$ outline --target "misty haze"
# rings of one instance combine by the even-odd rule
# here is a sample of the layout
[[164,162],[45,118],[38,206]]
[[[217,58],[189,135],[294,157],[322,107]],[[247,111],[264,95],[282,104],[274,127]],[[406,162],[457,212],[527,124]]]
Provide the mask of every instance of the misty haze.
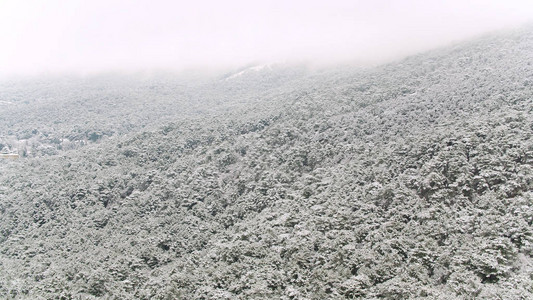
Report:
[[533,299],[533,4],[525,0],[407,1],[239,1],[112,1],[0,0],[0,299]]

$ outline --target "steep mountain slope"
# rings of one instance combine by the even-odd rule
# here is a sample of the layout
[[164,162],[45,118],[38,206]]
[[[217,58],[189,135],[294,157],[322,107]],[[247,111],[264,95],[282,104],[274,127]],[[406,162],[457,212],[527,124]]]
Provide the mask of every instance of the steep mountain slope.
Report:
[[[0,179],[0,293],[1,297],[54,299],[58,298],[177,299],[397,299],[418,298],[441,299],[529,299],[533,297],[533,88],[533,30],[526,30],[495,36],[413,57],[367,71],[335,71],[310,75],[266,91],[257,90],[259,100],[227,110],[187,116],[146,132],[122,136],[58,154],[2,163]],[[227,88],[224,97],[232,94]]]

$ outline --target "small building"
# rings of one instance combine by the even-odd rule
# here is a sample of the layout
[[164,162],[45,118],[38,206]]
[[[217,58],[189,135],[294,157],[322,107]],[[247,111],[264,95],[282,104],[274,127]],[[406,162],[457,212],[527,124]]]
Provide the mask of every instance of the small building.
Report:
[[17,159],[19,158],[19,154],[13,153],[0,153],[0,158],[7,159]]

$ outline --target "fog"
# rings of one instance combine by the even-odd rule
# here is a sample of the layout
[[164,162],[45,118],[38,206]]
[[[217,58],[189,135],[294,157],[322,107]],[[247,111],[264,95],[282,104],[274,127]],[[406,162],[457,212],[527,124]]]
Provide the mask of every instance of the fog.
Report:
[[373,0],[352,1],[344,0],[247,1],[241,0],[211,1],[175,1],[152,0],[146,1],[106,0],[78,1],[44,0],[2,0],[0,4],[0,76],[71,72],[80,73],[125,70],[205,68],[211,69],[236,67],[245,64],[296,61],[323,64],[346,62],[368,64],[378,63],[465,39],[491,31],[524,25],[533,19],[533,1],[527,0],[454,0],[450,1],[408,0],[401,1]]

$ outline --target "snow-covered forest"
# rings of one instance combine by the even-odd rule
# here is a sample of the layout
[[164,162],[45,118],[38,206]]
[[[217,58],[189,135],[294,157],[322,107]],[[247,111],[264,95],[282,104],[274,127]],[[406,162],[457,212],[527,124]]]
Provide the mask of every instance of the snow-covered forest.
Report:
[[0,299],[533,299],[533,28],[492,35],[410,57],[396,62],[367,69],[349,68],[316,69],[290,65],[254,66],[220,76],[166,73],[39,78],[0,82],[0,149],[21,154],[19,160],[0,160]]

